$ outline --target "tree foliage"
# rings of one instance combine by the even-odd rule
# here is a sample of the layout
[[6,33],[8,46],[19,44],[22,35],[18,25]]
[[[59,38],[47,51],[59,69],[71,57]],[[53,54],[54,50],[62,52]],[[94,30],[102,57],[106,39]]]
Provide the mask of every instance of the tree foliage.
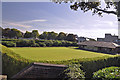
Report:
[[[51,0],[54,2],[61,4],[63,2],[67,3],[70,2],[74,4],[70,5],[70,8],[73,10],[77,11],[79,9],[83,11],[83,12],[92,11],[92,15],[97,14],[100,16],[102,16],[102,13],[113,14],[119,16],[120,14],[120,1],[118,0],[118,2],[115,2],[115,0],[104,0],[105,7],[102,6],[103,2],[100,0],[92,0],[94,1],[88,0],[79,0],[79,2],[74,2],[74,0]],[[113,10],[108,10],[111,8],[113,8]]]
[[81,65],[79,64],[69,64],[67,69],[64,71],[66,76],[65,77],[66,79],[71,80],[80,80],[85,78],[85,75],[84,77],[85,73],[86,72],[83,72],[82,68],[81,70]]
[[57,33],[53,31],[49,32],[44,31],[42,34],[39,34],[38,30],[32,30],[32,32],[27,31],[24,33],[23,33],[19,30],[14,28],[12,29],[8,28],[2,29],[4,28],[1,28],[2,32],[2,37],[5,38],[18,38],[16,39],[20,38],[24,38],[27,39],[25,38],[32,39],[36,39],[37,38],[47,40],[65,40],[72,41],[76,41],[76,36],[78,35],[72,34],[67,34],[63,32]]
[[38,30],[33,30],[32,33],[32,37],[36,39],[39,35]]
[[31,38],[32,37],[32,33],[27,31],[26,32],[24,35],[24,38]]
[[67,34],[63,32],[60,32],[57,37],[58,40],[66,40]]
[[6,29],[2,29],[2,36],[10,38],[18,38],[23,37],[23,35],[21,31],[17,29],[13,28],[12,29],[8,28],[4,28]]

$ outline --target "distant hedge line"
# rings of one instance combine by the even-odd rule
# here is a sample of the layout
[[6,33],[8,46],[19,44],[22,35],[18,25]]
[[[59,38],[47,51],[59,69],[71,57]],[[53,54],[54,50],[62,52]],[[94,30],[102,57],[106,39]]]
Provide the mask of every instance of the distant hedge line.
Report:
[[8,47],[66,47],[73,46],[77,46],[77,43],[75,42],[60,40],[34,40],[20,39],[2,39],[2,45],[4,45]]
[[120,66],[120,56],[118,55],[117,55],[113,57],[106,56],[102,57],[90,58],[86,58],[76,59],[61,61],[46,61],[48,60],[44,61],[36,61],[28,60],[23,58],[17,54],[15,53],[11,50],[4,46],[2,46],[2,56],[3,66],[2,64],[3,68],[3,74],[7,74],[9,78],[21,70],[25,67],[29,65],[30,63],[35,62],[47,63],[58,64],[62,64],[67,65],[72,63],[73,64],[81,64],[83,66],[83,70],[85,73],[85,77],[88,78],[92,78],[93,74],[93,72],[99,71],[98,70],[106,67],[115,66]]

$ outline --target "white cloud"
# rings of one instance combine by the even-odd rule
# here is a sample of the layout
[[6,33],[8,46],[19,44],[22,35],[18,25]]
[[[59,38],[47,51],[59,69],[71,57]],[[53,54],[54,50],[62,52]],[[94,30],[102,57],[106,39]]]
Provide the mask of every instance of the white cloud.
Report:
[[32,20],[19,22],[17,23],[29,23],[40,22],[46,22],[48,20],[42,19],[34,19],[36,20]]
[[32,26],[21,24],[16,23],[12,22],[3,22],[3,26],[7,26],[5,25],[10,26],[14,26],[19,27],[28,28],[32,27]]

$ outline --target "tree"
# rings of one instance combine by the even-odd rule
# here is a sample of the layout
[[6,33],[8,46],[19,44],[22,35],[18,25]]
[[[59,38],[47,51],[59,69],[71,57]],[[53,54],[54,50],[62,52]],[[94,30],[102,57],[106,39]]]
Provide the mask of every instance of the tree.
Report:
[[66,38],[66,34],[64,32],[60,32],[58,36],[57,37],[58,40],[65,40]]
[[2,35],[3,37],[12,38],[19,38],[23,36],[22,32],[20,30],[13,28],[14,29],[6,28],[2,30]]
[[58,35],[58,34],[52,31],[53,32],[48,32],[48,40],[55,40]]
[[39,35],[38,30],[33,30],[32,32],[32,36],[33,38],[37,38]]
[[76,35],[72,34],[68,34],[67,36],[67,40],[70,41],[76,41]]
[[18,38],[23,37],[22,32],[14,28],[13,29],[12,28],[10,32],[9,32],[11,37],[16,38]]
[[58,34],[52,31],[53,32],[44,32],[38,37],[41,39],[51,40],[49,39],[54,40],[55,40],[58,35]]
[[26,32],[24,35],[24,38],[31,38],[32,37],[32,33],[27,31]]
[[10,28],[6,28],[2,30],[2,35],[3,37],[7,37],[10,38],[9,34],[9,30],[10,31],[12,30]]
[[39,38],[42,39],[47,39],[48,37],[48,32],[43,32],[40,36],[39,34]]
[[[69,7],[72,9],[76,11],[79,9],[80,9],[84,12],[90,11],[89,10],[93,12],[93,15],[97,13],[97,14],[101,16],[103,14],[101,13],[114,14],[120,16],[120,1],[118,0],[118,2],[115,2],[115,0],[104,0],[106,6],[104,8],[100,5],[102,4],[101,1],[102,0],[79,0],[79,2],[74,2],[74,0],[51,0],[54,2],[59,3],[63,2],[68,3],[70,1],[72,3],[74,3]],[[111,10],[111,11],[108,9],[112,7],[114,7],[115,10]]]

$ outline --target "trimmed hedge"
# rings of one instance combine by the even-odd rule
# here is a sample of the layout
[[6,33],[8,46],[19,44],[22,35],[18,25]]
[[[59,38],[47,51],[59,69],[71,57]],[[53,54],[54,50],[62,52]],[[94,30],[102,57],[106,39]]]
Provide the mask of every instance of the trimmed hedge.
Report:
[[7,75],[8,79],[9,78],[16,74],[17,73],[29,64],[33,62],[31,60],[27,61],[29,60],[23,58],[17,54],[16,54],[11,50],[4,46],[0,44],[0,47],[2,47],[2,73],[3,75]]
[[2,39],[2,43],[4,46],[11,47],[16,47],[14,46],[19,47],[65,47],[74,46],[78,46],[76,42],[67,41],[61,40],[36,40],[30,39],[32,40],[24,39]]
[[62,64],[66,65],[71,64],[81,64],[83,66],[83,70],[85,73],[85,77],[88,78],[92,78],[93,74],[91,73],[98,71],[98,70],[106,67],[115,66],[120,66],[120,56],[118,55],[111,57],[107,56],[103,57],[89,58],[84,58],[76,59],[61,61],[37,61],[28,60],[23,58],[11,50],[6,47],[2,45],[1,44],[2,50],[2,56],[3,66],[2,64],[3,68],[3,74],[7,74],[8,75],[8,79],[9,78],[21,70],[28,65],[33,62],[49,63],[56,64]]

